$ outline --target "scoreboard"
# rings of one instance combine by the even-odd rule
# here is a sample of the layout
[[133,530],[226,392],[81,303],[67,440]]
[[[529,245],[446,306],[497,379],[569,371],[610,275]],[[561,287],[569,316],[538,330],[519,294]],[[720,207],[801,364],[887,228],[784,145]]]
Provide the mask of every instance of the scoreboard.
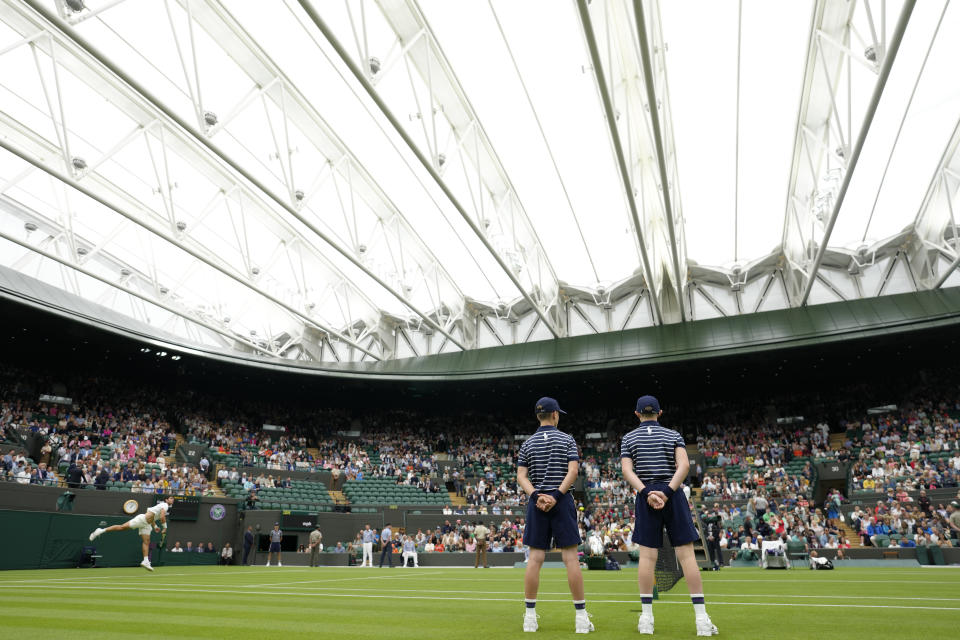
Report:
[[198,519],[200,500],[200,496],[174,496],[175,500],[168,514],[169,520],[194,521]]
[[301,515],[283,514],[281,522],[281,527],[285,530],[310,530],[314,529],[317,523],[317,515]]

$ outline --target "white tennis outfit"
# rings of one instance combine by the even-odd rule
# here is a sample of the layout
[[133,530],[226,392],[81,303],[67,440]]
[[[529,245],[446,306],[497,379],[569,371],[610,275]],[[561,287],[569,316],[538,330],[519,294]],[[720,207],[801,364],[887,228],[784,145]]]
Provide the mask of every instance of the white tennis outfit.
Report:
[[169,506],[166,502],[161,502],[148,508],[145,513],[138,515],[126,523],[130,529],[136,529],[141,536],[149,536],[152,531],[152,524],[147,521],[147,512],[154,514],[154,523],[158,522],[161,514],[166,514]]

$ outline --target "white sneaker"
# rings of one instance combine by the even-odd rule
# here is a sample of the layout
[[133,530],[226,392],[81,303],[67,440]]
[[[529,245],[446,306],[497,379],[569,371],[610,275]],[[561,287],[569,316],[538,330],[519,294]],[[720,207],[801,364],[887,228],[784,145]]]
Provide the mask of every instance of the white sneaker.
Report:
[[575,619],[575,633],[589,633],[595,631],[594,625],[590,620],[590,615],[584,610],[580,611],[577,611]]
[[93,541],[98,537],[104,532],[104,528],[97,528],[90,534],[89,539],[91,541]]
[[536,632],[538,629],[538,621],[539,615],[535,613],[525,613],[523,623],[523,632]]
[[282,563],[280,563],[278,562],[277,566],[280,567],[282,567]]
[[637,630],[641,634],[646,634],[650,635],[654,634],[654,619],[652,615],[646,616],[642,614],[639,618]]
[[708,615],[696,616],[696,627],[698,636],[710,636],[719,634],[718,629],[712,622]]
[[265,566],[268,567],[272,566],[271,565],[270,562],[267,562]]
[[149,560],[148,559],[144,559],[140,564],[140,566],[144,567],[146,569],[151,572],[154,570]]

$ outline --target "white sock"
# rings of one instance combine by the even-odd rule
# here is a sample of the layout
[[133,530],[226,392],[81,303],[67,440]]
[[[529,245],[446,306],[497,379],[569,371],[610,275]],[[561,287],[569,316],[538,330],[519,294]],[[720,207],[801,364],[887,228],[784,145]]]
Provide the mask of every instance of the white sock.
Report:
[[696,616],[706,616],[707,614],[705,608],[704,596],[701,592],[701,594],[691,594],[691,597]]
[[642,610],[641,615],[647,617],[653,617],[652,604],[652,600],[653,596],[651,592],[651,594],[641,594],[641,602]]

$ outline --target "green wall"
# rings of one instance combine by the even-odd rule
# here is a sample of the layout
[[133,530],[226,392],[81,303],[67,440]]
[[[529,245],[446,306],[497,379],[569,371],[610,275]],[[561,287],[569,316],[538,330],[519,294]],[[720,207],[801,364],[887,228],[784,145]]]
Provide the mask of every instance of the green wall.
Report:
[[102,516],[29,511],[0,510],[0,569],[20,569],[69,568],[76,567],[82,548],[87,545],[96,546],[98,554],[104,555],[97,562],[98,566],[111,567],[136,566],[142,560],[141,539],[135,532],[128,531],[105,534],[92,543],[88,539],[89,534],[103,522],[111,525],[126,522],[126,517]]

